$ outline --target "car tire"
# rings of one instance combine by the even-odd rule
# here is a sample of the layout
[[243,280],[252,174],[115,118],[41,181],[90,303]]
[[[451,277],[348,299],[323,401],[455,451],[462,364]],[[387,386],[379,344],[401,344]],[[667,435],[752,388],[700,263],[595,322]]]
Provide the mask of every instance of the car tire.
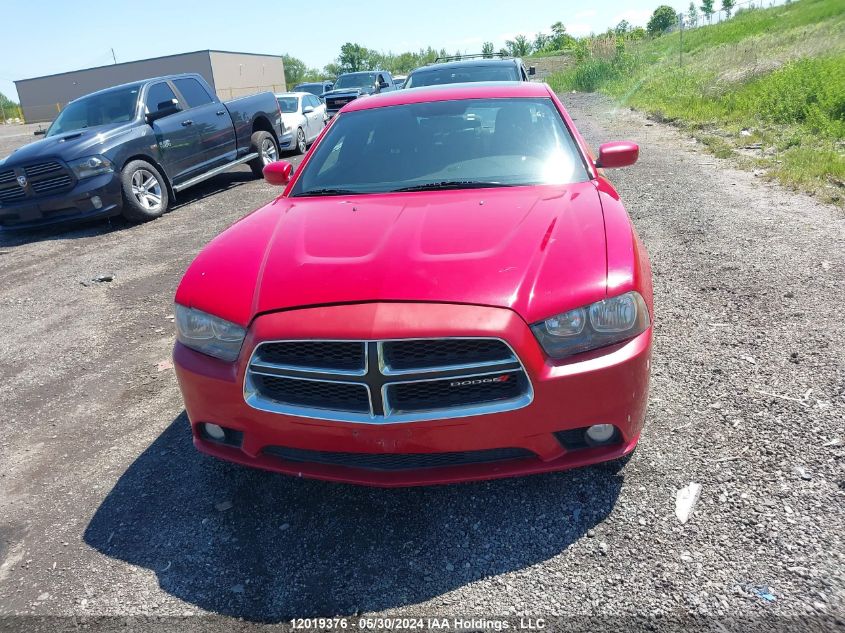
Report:
[[252,160],[248,163],[254,176],[258,178],[263,178],[263,170],[266,165],[279,159],[279,148],[274,137],[269,132],[263,131],[258,131],[252,134],[250,141],[250,153],[257,153],[258,157]]
[[123,196],[123,207],[122,214],[128,220],[134,222],[146,222],[160,217],[167,209],[169,205],[169,197],[167,183],[165,179],[156,167],[143,160],[133,160],[126,164],[120,174],[120,179]]
[[303,128],[298,128],[297,130],[295,143],[294,150],[296,154],[304,154],[307,149],[307,142],[305,134]]

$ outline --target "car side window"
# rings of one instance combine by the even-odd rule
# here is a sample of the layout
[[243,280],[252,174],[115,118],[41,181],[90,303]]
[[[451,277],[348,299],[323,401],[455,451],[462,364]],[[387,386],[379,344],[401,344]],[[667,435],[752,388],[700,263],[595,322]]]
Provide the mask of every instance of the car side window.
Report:
[[158,109],[158,104],[177,98],[175,94],[167,82],[160,82],[152,85],[148,90],[145,102],[148,112],[156,112]]
[[318,98],[317,97],[312,95],[310,98],[310,105],[315,108],[319,107],[321,104]]
[[212,99],[200,83],[195,78],[183,78],[172,81],[187,102],[185,107],[190,108],[201,106],[212,102]]

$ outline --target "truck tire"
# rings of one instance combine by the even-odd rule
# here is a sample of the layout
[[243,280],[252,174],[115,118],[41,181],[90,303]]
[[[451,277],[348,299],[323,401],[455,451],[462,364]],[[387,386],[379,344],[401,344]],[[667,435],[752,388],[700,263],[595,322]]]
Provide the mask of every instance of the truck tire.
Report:
[[258,178],[263,178],[263,170],[266,165],[277,160],[279,156],[279,148],[273,136],[269,132],[263,131],[258,131],[252,134],[250,144],[250,153],[258,153],[258,157],[248,163],[254,175]]
[[145,222],[158,218],[167,210],[169,203],[167,184],[165,179],[155,166],[143,160],[133,160],[126,164],[120,174],[120,179],[123,196],[123,216],[128,220],[134,222]]
[[305,134],[302,128],[298,128],[297,130],[294,148],[295,153],[300,154],[304,154],[307,149],[307,143]]

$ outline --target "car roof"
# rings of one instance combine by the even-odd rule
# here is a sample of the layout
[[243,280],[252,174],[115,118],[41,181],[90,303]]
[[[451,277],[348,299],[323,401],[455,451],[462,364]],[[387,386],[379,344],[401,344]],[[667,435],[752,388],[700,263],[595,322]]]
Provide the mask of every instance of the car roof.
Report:
[[197,78],[201,76],[196,73],[179,73],[148,78],[108,87],[82,95],[73,100],[69,103],[94,95],[98,95],[114,91],[118,91],[133,88],[141,89],[145,85],[160,81],[172,81],[177,79],[190,78]]
[[321,86],[327,83],[333,83],[329,80],[320,80],[322,81],[308,82],[304,82],[296,84],[294,87],[305,86]]
[[285,97],[290,97],[297,96],[295,97],[310,96],[315,96],[311,93],[302,91],[293,91],[289,92],[279,93],[274,93],[276,98]]
[[407,104],[453,100],[495,98],[549,98],[553,93],[546,83],[512,81],[514,82],[483,82],[444,84],[386,92],[363,99],[356,99],[342,109],[346,112]]
[[428,71],[443,68],[468,67],[505,66],[515,66],[522,62],[517,58],[474,58],[472,59],[457,60],[446,62],[439,62],[426,65],[413,70],[411,74],[421,71]]

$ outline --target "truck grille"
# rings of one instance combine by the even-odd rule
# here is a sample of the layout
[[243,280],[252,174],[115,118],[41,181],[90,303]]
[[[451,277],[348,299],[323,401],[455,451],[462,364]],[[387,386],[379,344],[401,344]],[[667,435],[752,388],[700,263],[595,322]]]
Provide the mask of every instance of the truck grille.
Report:
[[[48,161],[12,168],[0,172],[0,203],[11,203],[33,198],[61,193],[70,190],[75,185],[75,180],[69,169],[62,163],[55,160]],[[18,177],[25,177],[25,185],[19,184]]]
[[327,98],[326,103],[327,109],[331,111],[336,111],[340,109],[347,104],[355,99],[355,97],[344,97],[335,99],[331,98]]
[[440,453],[386,453],[382,454],[314,451],[284,447],[270,447],[265,449],[263,453],[288,461],[329,465],[380,471],[398,471],[416,469],[439,468],[537,457],[530,450],[519,448],[502,448],[472,451]]
[[532,386],[519,359],[503,340],[491,338],[443,338],[370,341],[273,341],[260,344],[253,353],[246,374],[244,389],[246,402],[254,408],[281,414],[349,422],[380,423],[408,422],[470,416],[511,410],[526,406],[533,398]]

